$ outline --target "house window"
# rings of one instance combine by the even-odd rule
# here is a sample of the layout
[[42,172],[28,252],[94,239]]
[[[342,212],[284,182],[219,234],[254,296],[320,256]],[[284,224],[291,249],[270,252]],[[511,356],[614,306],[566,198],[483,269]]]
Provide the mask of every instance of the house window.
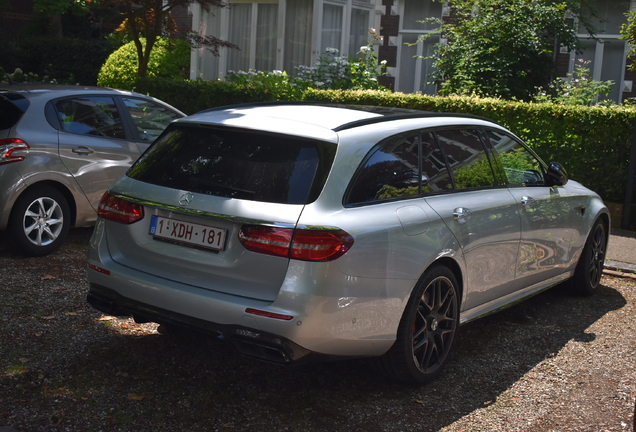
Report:
[[369,23],[370,13],[368,9],[364,9],[352,7],[349,45],[349,50],[348,54],[351,56],[356,56],[362,46],[366,46],[368,42],[370,25]]
[[321,47],[321,54],[325,53],[328,48],[336,48],[341,55],[342,52],[342,34],[344,11],[344,6],[326,3],[323,6],[323,11]]
[[[327,48],[337,48],[340,56],[357,56],[361,46],[367,45],[369,33],[369,28],[372,27],[370,20],[370,9],[369,1],[349,0],[339,2],[335,0],[332,2],[325,2],[323,6],[322,27],[320,47],[320,55],[324,54]],[[347,41],[343,41],[343,35],[348,35]]]
[[193,13],[193,29],[203,36],[214,36],[238,45],[240,50],[221,48],[219,57],[215,57],[203,47],[193,52],[191,66],[191,79],[216,79],[225,77],[228,71],[245,71],[252,69],[264,71],[283,70],[292,76],[296,74],[297,66],[312,66],[325,52],[326,48],[337,48],[340,56],[356,55],[362,45],[366,45],[370,27],[379,27],[379,17],[372,13],[375,6],[380,4],[381,0],[229,0],[229,7],[207,12],[195,2],[190,6]]
[[291,75],[295,75],[296,67],[302,65],[311,65],[311,60],[313,12],[313,0],[287,0],[286,5],[284,58],[283,67],[286,72]]
[[[440,40],[439,36],[434,34],[439,25],[434,22],[422,22],[429,18],[441,19],[443,14],[443,5],[440,1],[428,0],[405,0],[400,15],[402,17],[398,40],[398,46],[399,70],[396,75],[396,89],[401,92],[410,93],[436,94],[436,86],[431,83],[431,75],[433,71],[432,60],[428,59],[434,52],[435,46]],[[419,37],[426,34],[430,35],[425,41],[415,44]]]
[[578,36],[583,46],[581,53],[571,52],[569,72],[573,72],[576,65],[581,61],[587,61],[590,72],[593,80],[602,81],[613,80],[612,90],[607,97],[603,95],[603,99],[607,98],[621,104],[624,85],[624,74],[626,63],[627,46],[625,41],[620,40],[620,29],[622,24],[626,23],[626,18],[624,14],[628,11],[628,4],[624,2],[610,2],[603,0],[592,0],[592,4],[598,15],[593,22],[599,32],[594,39],[587,33],[585,27],[579,24],[579,32]]
[[228,40],[239,46],[239,50],[234,49],[225,51],[227,55],[227,70],[244,71],[251,69],[270,70],[275,68],[277,29],[277,19],[278,3],[241,3],[231,2],[229,6],[229,15]]

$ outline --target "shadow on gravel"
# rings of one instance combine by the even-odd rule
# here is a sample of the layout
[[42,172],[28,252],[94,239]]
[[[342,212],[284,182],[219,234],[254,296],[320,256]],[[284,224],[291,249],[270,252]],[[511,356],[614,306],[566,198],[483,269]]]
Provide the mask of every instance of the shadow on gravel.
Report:
[[[51,320],[51,325],[56,326],[57,338],[41,342],[42,353],[48,352],[47,366],[10,377],[0,375],[0,390],[8,396],[0,410],[0,425],[16,416],[29,423],[25,430],[58,430],[213,431],[330,431],[337,430],[358,431],[437,430],[492,402],[525,374],[545,359],[555,355],[571,340],[590,342],[596,337],[585,330],[604,315],[625,305],[626,301],[618,291],[602,285],[597,294],[589,298],[575,297],[559,286],[507,310],[461,327],[453,358],[439,380],[427,386],[415,387],[391,381],[376,372],[369,361],[360,360],[281,367],[242,357],[225,344],[211,337],[191,334],[172,336],[154,334],[131,336],[120,334],[82,301],[86,293],[79,292],[69,301],[76,302],[69,310],[84,308],[83,321],[70,327],[61,320]],[[81,232],[75,241],[79,248],[84,242]],[[20,349],[20,339],[15,338],[16,349]],[[20,355],[28,357],[34,354],[26,352]],[[8,251],[0,250],[5,259]]]

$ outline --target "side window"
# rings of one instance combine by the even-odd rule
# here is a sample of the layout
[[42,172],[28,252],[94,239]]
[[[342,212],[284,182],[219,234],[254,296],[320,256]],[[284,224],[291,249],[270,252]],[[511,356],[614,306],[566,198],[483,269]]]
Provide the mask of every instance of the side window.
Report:
[[449,172],[446,165],[444,156],[441,151],[433,133],[424,133],[422,136],[422,193],[432,193],[441,192],[453,189],[452,183]]
[[366,161],[354,177],[347,199],[345,204],[357,204],[398,197],[416,196],[420,194],[419,150],[420,144],[419,133],[415,134],[403,135],[391,138],[383,143]]
[[120,114],[116,107],[113,99],[109,97],[83,97],[60,100],[55,103],[62,130],[72,133],[113,138],[126,138],[124,127],[122,123]]
[[455,189],[466,189],[492,186],[496,184],[493,171],[487,154],[481,139],[477,131],[464,129],[458,129],[456,130],[445,130],[436,132],[437,139],[449,165],[452,173]]
[[147,100],[132,98],[122,98],[123,101],[132,119],[139,134],[140,141],[151,142],[174,120],[180,117],[178,114],[160,105]]
[[498,162],[505,175],[508,185],[516,186],[525,185],[545,185],[545,180],[543,174],[542,165],[540,161],[519,142],[515,139],[501,132],[489,130],[486,133],[498,157]]

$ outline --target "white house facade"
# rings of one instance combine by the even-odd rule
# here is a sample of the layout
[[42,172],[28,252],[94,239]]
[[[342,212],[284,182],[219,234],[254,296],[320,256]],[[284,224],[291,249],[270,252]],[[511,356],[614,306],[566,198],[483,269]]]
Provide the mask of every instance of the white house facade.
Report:
[[[383,78],[383,84],[398,92],[435,94],[437,88],[430,81],[431,61],[425,59],[433,50],[440,37],[434,34],[424,42],[412,45],[422,34],[435,32],[435,24],[420,22],[429,17],[448,19],[450,9],[442,2],[431,0],[229,0],[229,7],[215,10],[213,14],[201,10],[196,2],[191,5],[194,31],[202,35],[213,35],[238,45],[240,50],[223,50],[220,57],[215,57],[205,48],[193,49],[191,61],[191,79],[222,79],[230,70],[283,70],[292,75],[298,65],[312,66],[328,48],[335,48],[344,56],[353,56],[369,41],[369,29],[374,28],[383,38],[375,46],[379,59],[387,61],[387,76]],[[620,38],[620,27],[626,20],[625,14],[629,9],[636,10],[636,0],[594,0],[599,15],[597,40],[591,39],[582,28],[579,37],[585,45],[585,51],[579,54],[562,50],[555,54],[558,74],[565,77],[580,58],[590,63],[594,80],[611,80],[615,83],[610,98],[616,102],[634,96],[632,81],[636,76],[626,70],[627,43]]]

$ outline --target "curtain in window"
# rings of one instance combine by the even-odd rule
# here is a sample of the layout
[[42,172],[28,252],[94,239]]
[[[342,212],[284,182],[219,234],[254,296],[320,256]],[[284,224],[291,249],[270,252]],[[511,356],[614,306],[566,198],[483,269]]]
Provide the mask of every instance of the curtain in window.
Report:
[[435,44],[439,42],[439,36],[432,36],[416,45],[408,45],[415,43],[420,35],[414,34],[403,34],[402,41],[399,68],[399,86],[398,91],[408,93],[421,92],[424,94],[436,94],[436,85],[431,82],[431,75],[434,70],[432,59],[428,58],[423,59],[418,57],[428,57],[433,55],[435,50]]
[[[199,68],[197,72],[197,77],[206,80],[218,79],[219,58],[211,54],[205,47],[198,48],[199,64]],[[200,36],[213,35],[220,35],[220,13],[214,13],[216,14],[206,13],[202,13],[202,17],[200,25]]]
[[339,55],[342,55],[342,49],[341,45],[343,21],[343,7],[341,6],[329,4],[324,4],[323,9],[323,14],[322,33],[320,54],[324,54],[327,48],[334,48],[338,49]]
[[287,0],[285,27],[284,63],[284,70],[292,76],[296,76],[296,66],[303,65],[309,66],[311,61],[311,40],[313,0]]
[[360,9],[353,8],[352,11],[351,17],[350,38],[348,55],[356,57],[361,47],[367,45],[369,34],[369,11]]
[[276,69],[276,55],[277,33],[277,26],[278,4],[258,4],[258,16],[256,40],[256,58],[255,69],[263,71]]
[[252,3],[233,3],[229,5],[230,19],[228,39],[227,40],[239,46],[240,50],[234,49],[227,50],[228,56],[228,62],[227,67],[228,71],[232,70],[237,71],[241,70],[245,71],[249,70],[251,26],[252,7]]

